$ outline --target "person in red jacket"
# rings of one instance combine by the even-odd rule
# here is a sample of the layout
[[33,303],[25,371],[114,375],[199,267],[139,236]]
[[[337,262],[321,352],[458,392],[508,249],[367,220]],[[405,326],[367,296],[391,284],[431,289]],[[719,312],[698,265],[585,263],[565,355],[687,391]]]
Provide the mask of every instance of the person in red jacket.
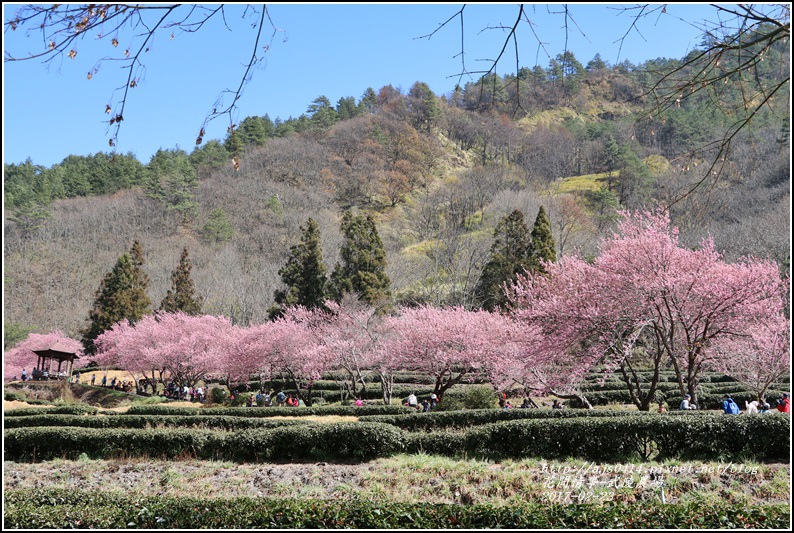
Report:
[[783,393],[782,398],[778,401],[777,408],[779,412],[790,414],[790,399],[788,393]]

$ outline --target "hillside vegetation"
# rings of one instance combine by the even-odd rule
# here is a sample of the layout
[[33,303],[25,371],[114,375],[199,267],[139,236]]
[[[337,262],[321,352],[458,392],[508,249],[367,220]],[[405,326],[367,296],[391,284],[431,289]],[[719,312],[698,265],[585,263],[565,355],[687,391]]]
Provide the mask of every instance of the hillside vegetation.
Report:
[[[595,59],[584,66],[569,54],[561,58],[567,75],[560,77],[553,63],[548,69],[521,69],[516,76],[492,76],[438,96],[419,81],[405,93],[391,86],[366,90],[360,99],[342,98],[335,106],[320,95],[300,117],[274,121],[265,113],[244,119],[227,139],[207,142],[189,154],[181,149],[161,150],[145,164],[130,154],[71,155],[49,169],[29,161],[5,165],[4,309],[7,332],[59,330],[78,338],[103,276],[136,239],[143,249],[150,296],[155,308],[165,296],[182,249],[190,249],[195,287],[203,302],[203,312],[228,316],[237,325],[265,322],[275,290],[283,288],[279,273],[309,216],[319,224],[324,261],[330,271],[338,260],[342,238],[339,227],[342,213],[350,207],[373,216],[383,241],[394,299],[400,304],[458,304],[475,308],[473,295],[500,219],[517,208],[531,221],[542,205],[549,216],[558,257],[573,254],[594,257],[598,238],[610,232],[618,210],[671,205],[672,223],[680,228],[683,242],[693,246],[709,234],[730,261],[746,255],[775,260],[789,269],[790,197],[788,86],[777,94],[750,125],[739,132],[713,171],[714,152],[696,151],[710,140],[721,138],[730,118],[717,113],[706,97],[691,98],[649,118],[643,90],[655,80],[653,71],[679,64],[677,59],[611,66]],[[760,83],[787,75],[788,50],[770,49]]]

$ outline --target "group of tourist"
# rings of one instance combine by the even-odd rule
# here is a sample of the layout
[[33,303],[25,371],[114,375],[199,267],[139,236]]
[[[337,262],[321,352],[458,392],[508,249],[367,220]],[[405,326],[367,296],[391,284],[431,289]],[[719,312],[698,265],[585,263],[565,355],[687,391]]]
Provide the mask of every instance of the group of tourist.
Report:
[[[790,414],[790,399],[788,393],[783,393],[781,398],[776,401],[774,410],[764,397],[763,399],[750,402],[745,401],[746,414],[760,414],[773,412],[777,411],[783,413]],[[723,396],[722,409],[725,414],[738,414],[742,413],[738,405],[731,395],[726,394]],[[678,410],[698,410],[697,404],[692,403],[690,394],[685,394]],[[662,401],[657,409],[660,414],[668,411]]]
[[36,367],[34,367],[32,372],[29,376],[25,368],[22,369],[21,377],[21,381],[25,382],[31,380],[47,380],[51,378],[56,379],[67,379],[68,375],[66,371],[63,371],[50,374],[48,370],[41,371]]
[[267,407],[275,406],[280,407],[301,407],[305,406],[304,402],[299,396],[286,393],[280,390],[275,393],[272,389],[268,390],[261,389],[257,394],[249,396],[246,405],[250,407],[258,406]]
[[166,386],[163,392],[163,396],[170,399],[203,403],[205,400],[205,392],[203,387],[199,386],[190,387],[186,385],[181,386],[177,383],[171,380]]
[[790,414],[790,399],[788,393],[783,393],[781,398],[776,401],[775,409],[772,409],[769,403],[764,398],[760,401],[755,400],[751,402],[745,402],[746,410],[746,414],[759,414],[776,411],[783,413]]
[[415,394],[412,392],[405,401],[404,406],[410,407],[417,410],[417,412],[428,412],[434,409],[439,404],[440,400],[436,394],[431,394],[430,398],[425,398],[420,402]]

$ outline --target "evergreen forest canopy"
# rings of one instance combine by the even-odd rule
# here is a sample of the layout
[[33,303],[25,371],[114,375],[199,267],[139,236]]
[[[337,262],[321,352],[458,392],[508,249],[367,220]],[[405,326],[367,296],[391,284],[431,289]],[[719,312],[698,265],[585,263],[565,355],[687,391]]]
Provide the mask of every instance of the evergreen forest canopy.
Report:
[[[180,149],[160,150],[145,164],[131,154],[71,155],[49,169],[30,161],[4,165],[6,332],[62,330],[75,337],[85,328],[98,284],[134,239],[143,249],[150,301],[165,300],[180,251],[190,249],[196,295],[204,313],[225,315],[241,326],[266,321],[276,305],[290,301],[283,276],[293,248],[311,218],[329,273],[344,253],[343,212],[364,212],[377,228],[384,249],[389,296],[399,305],[460,305],[471,309],[484,306],[481,295],[499,224],[515,211],[531,222],[542,210],[548,218],[557,258],[574,254],[596,258],[598,238],[611,233],[619,210],[670,206],[671,222],[681,230],[682,242],[695,246],[708,233],[730,261],[746,255],[775,260],[788,272],[790,179],[789,84],[782,85],[726,145],[710,145],[736,126],[737,116],[725,112],[747,102],[745,80],[727,79],[718,95],[697,90],[661,110],[646,89],[671,80],[664,73],[698,67],[686,58],[611,65],[597,55],[584,64],[570,52],[556,56],[546,68],[522,68],[514,75],[489,75],[439,96],[419,81],[406,92],[390,85],[333,103],[324,95],[314,99],[299,118],[271,119],[268,114],[246,117],[224,140],[210,140],[189,153]],[[752,84],[759,93],[789,78],[790,55],[786,43],[773,43],[755,69]]]

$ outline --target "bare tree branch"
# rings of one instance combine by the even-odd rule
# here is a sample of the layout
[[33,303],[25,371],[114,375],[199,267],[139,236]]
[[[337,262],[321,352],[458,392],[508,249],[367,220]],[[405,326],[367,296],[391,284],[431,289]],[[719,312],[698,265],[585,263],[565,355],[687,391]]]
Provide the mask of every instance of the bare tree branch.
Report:
[[[710,141],[682,156],[687,158],[710,157],[711,161],[704,175],[686,192],[671,202],[668,209],[709,181],[714,185],[719,178],[731,145],[737,134],[749,125],[765,107],[770,108],[774,96],[789,84],[790,77],[786,71],[781,81],[765,87],[756,71],[773,45],[789,43],[790,35],[790,5],[742,5],[731,7],[712,5],[717,13],[717,22],[705,22],[695,26],[704,32],[705,49],[691,53],[679,64],[670,69],[651,71],[656,75],[655,80],[640,97],[649,99],[648,117],[663,117],[668,110],[679,107],[689,99],[704,95],[712,107],[728,117],[737,117],[726,129],[721,137]],[[666,13],[667,6],[655,6],[643,4],[622,9],[626,11],[638,11],[629,30],[620,41],[633,29],[639,32],[637,25],[640,20],[655,12]],[[739,102],[733,100],[728,88],[739,91],[741,98]]]
[[[170,39],[175,38],[175,33],[197,33],[212,19],[220,17],[227,29],[231,31],[226,16],[226,6],[222,4],[207,6],[196,4],[134,4],[57,4],[49,5],[25,4],[11,18],[3,23],[5,32],[23,29],[28,33],[40,32],[43,50],[25,55],[15,55],[5,50],[4,62],[39,60],[47,64],[59,57],[75,58],[78,52],[78,42],[88,36],[100,40],[110,41],[114,49],[119,47],[119,35],[125,32],[131,33],[131,45],[122,48],[118,56],[103,56],[86,75],[89,80],[98,73],[103,62],[108,61],[122,62],[127,74],[125,84],[115,89],[104,111],[112,117],[108,120],[109,146],[116,147],[126,106],[131,90],[140,84],[145,67],[141,57],[149,50],[155,37],[164,31],[171,31]],[[260,12],[249,4],[244,8],[243,19],[251,13],[259,14],[252,53],[236,90],[223,90],[210,113],[206,117],[200,129],[196,144],[202,143],[206,125],[219,116],[229,115],[230,129],[234,126],[232,117],[245,86],[251,79],[253,69],[262,59],[259,46],[265,21],[269,22],[273,30],[271,40],[279,31],[270,18],[265,5]],[[232,102],[221,110],[223,95],[232,94]],[[121,97],[114,101],[117,92],[121,92]],[[264,53],[269,49],[268,45],[263,47]],[[156,16],[150,21],[149,13]]]

